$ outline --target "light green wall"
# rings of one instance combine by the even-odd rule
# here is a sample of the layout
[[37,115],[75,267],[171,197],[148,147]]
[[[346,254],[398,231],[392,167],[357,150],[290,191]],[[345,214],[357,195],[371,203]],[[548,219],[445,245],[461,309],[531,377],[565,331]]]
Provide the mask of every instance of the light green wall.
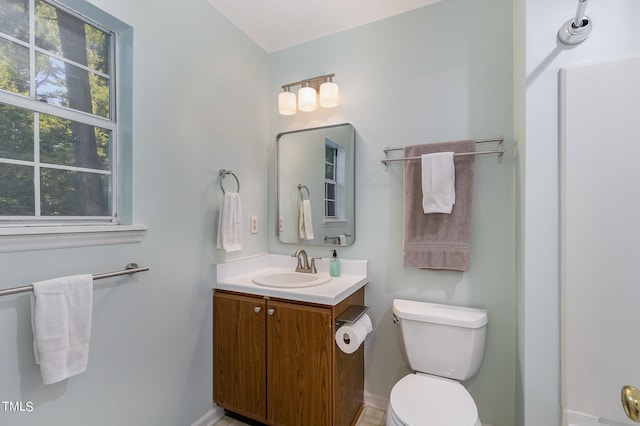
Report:
[[[515,253],[515,193],[513,150],[513,89],[512,2],[508,0],[473,1],[469,0],[447,0],[398,16],[270,54],[269,59],[270,81],[269,88],[271,141],[282,131],[348,122],[356,127],[356,191],[357,237],[354,246],[337,250],[340,257],[368,260],[370,282],[366,289],[366,300],[376,328],[366,345],[366,392],[387,398],[394,383],[409,371],[399,349],[390,309],[393,298],[405,298],[485,308],[489,311],[488,341],[483,367],[469,383],[471,392],[478,405],[482,421],[497,426],[513,426],[515,419]],[[403,198],[402,165],[394,162],[386,169],[379,161],[384,158],[382,149],[434,141],[490,137],[505,135],[507,152],[501,165],[495,156],[477,157],[475,168],[474,207],[471,269],[468,273],[416,270],[402,267]],[[336,73],[335,81],[341,86],[341,104],[338,108],[286,117],[277,114],[277,96],[281,85],[327,73]],[[279,244],[275,240],[273,190],[271,183],[269,214],[269,249],[277,253],[291,253],[300,246]],[[329,256],[329,248],[305,247],[314,256]],[[270,183],[275,174],[270,163]]]
[[64,382],[44,387],[33,354],[29,294],[1,297],[0,303],[0,401],[32,401],[35,409],[32,413],[7,413],[0,407],[0,425],[189,425],[212,407],[212,326],[211,293],[214,261],[265,252],[267,244],[266,231],[253,236],[245,232],[243,252],[227,255],[213,248],[221,193],[217,176],[220,168],[231,169],[240,177],[244,216],[257,215],[265,224],[267,199],[268,109],[268,56],[204,0],[169,2],[117,0],[94,0],[96,5],[134,28],[133,159],[133,222],[149,226],[145,240],[138,244],[0,254],[1,288],[19,286],[38,280],[79,273],[98,273],[121,269],[131,260],[151,267],[150,271],[125,280],[99,281],[94,292],[93,325],[88,371]]
[[577,4],[576,0],[522,0],[519,7],[525,11],[524,24],[514,30],[518,32],[525,31],[525,45],[517,44],[525,50],[525,66],[515,74],[520,93],[525,86],[523,109],[518,112],[524,127],[518,132],[521,157],[519,164],[521,181],[519,221],[522,225],[518,243],[521,251],[521,274],[519,284],[519,322],[518,359],[519,393],[522,397],[518,426],[560,425],[561,390],[566,391],[560,381],[560,355],[559,334],[562,311],[559,283],[560,267],[558,259],[559,218],[558,133],[558,72],[561,67],[622,58],[640,54],[640,28],[632,23],[640,13],[640,3],[633,0],[623,0],[616,2],[590,2],[586,13],[594,23],[592,33],[586,41],[576,46],[565,46],[557,41],[557,32],[563,23],[574,16]]

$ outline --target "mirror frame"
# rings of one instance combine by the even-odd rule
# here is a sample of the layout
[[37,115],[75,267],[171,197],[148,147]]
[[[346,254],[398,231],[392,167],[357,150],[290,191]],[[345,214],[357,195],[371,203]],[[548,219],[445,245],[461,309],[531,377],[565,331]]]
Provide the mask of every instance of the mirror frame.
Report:
[[[283,244],[290,244],[320,246],[337,247],[344,247],[353,245],[356,238],[356,186],[355,182],[356,178],[355,162],[356,148],[356,128],[350,123],[341,123],[339,124],[331,125],[288,131],[279,133],[276,137],[275,174],[276,205],[275,228],[277,240]],[[349,207],[352,212],[352,216],[347,219],[353,223],[350,225],[350,234],[346,235],[345,244],[340,244],[339,240],[333,236],[321,235],[315,235],[314,240],[283,241],[280,225],[281,209],[281,204],[284,194],[281,194],[281,175],[280,171],[281,167],[281,139],[285,136],[301,133],[328,129],[349,126],[352,130],[353,136],[351,140],[352,148],[350,165],[352,178],[351,187],[352,199]],[[298,228],[296,220],[296,233]],[[327,239],[331,240],[336,242],[327,241]]]

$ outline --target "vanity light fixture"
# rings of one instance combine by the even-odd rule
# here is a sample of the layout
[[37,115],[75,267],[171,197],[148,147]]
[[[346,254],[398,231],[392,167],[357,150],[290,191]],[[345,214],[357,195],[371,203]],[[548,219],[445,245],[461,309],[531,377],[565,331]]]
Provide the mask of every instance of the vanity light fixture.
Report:
[[280,93],[278,99],[279,113],[283,115],[294,115],[296,112],[296,95],[290,91],[290,87],[286,87],[283,92]]
[[330,76],[324,79],[326,80],[320,85],[319,102],[321,107],[326,108],[332,108],[338,106],[338,97],[339,89],[337,84],[332,81],[332,77]]
[[302,86],[298,92],[298,109],[305,112],[311,112],[316,110],[316,88],[310,87],[308,82],[304,82]]
[[[338,105],[338,85],[332,81],[335,74],[329,74],[282,85],[283,90],[278,97],[278,109],[280,114],[285,115],[292,115],[296,113],[296,103],[299,111],[310,112],[316,110],[318,97],[320,106],[324,108],[331,108]],[[290,90],[292,86],[298,86],[302,86],[298,91],[297,100],[295,94]]]

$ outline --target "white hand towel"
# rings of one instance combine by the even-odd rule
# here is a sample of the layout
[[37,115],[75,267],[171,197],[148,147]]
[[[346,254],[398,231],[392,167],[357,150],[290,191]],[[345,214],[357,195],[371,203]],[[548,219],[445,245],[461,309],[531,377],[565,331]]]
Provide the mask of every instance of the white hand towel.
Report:
[[313,226],[311,207],[310,200],[306,199],[301,202],[300,206],[299,229],[299,234],[301,239],[305,239],[310,240],[314,239]]
[[338,235],[338,244],[342,246],[345,246],[346,244],[346,236],[345,234],[342,234]]
[[40,366],[42,379],[44,384],[52,384],[81,373],[85,371],[88,363],[89,343],[91,331],[92,315],[93,275],[86,274],[59,278],[34,283],[31,299],[32,309],[32,325],[34,336],[34,350],[36,361]]
[[443,213],[450,214],[455,203],[455,170],[453,158],[454,152],[438,152],[434,153],[421,155],[422,165],[422,186],[423,198],[422,203],[424,214],[437,213]]
[[242,220],[241,203],[239,193],[225,192],[220,209],[218,228],[217,248],[223,249],[228,252],[238,251],[242,249]]

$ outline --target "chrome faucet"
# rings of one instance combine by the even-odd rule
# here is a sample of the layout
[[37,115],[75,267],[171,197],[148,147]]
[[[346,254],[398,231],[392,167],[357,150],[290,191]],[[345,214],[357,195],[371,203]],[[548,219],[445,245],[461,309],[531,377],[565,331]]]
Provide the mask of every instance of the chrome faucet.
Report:
[[309,260],[306,251],[303,249],[298,249],[291,257],[297,257],[297,263],[296,272],[309,273],[317,273],[316,265],[315,264],[315,260],[320,258],[315,258],[315,257],[311,259],[311,264],[309,264]]

